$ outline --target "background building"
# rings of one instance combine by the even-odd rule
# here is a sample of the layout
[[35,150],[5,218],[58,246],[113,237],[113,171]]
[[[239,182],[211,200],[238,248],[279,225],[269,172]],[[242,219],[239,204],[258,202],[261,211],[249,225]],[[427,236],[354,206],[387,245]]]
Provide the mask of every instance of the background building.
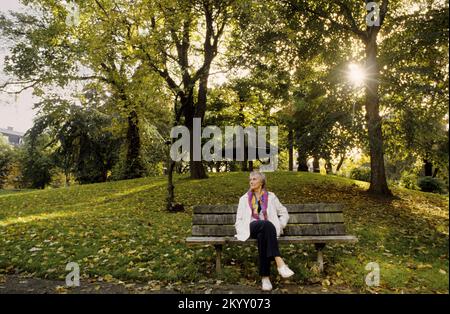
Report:
[[6,129],[0,128],[0,135],[4,137],[5,137],[7,143],[14,146],[19,146],[22,144],[22,140],[24,135],[24,133],[16,131],[14,131],[13,127],[7,127]]

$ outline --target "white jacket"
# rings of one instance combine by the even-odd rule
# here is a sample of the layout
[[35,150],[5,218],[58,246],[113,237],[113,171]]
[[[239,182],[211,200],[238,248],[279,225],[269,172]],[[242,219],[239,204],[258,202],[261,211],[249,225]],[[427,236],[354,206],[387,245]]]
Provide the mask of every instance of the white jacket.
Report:
[[[276,195],[272,192],[268,192],[268,196],[267,219],[274,224],[278,238],[282,234],[282,230],[286,227],[289,219],[289,215],[286,207],[282,205]],[[250,236],[250,228],[251,214],[252,212],[248,203],[248,196],[246,192],[244,195],[240,197],[236,218],[235,227],[237,233],[235,236],[238,240],[242,241],[246,241]]]

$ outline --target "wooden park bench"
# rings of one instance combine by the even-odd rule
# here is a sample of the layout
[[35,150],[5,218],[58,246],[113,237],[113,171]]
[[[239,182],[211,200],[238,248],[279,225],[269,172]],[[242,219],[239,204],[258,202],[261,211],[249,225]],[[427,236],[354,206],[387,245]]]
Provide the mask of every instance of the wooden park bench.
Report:
[[[311,203],[309,204],[285,204],[290,216],[288,224],[279,238],[279,244],[302,243],[307,243],[314,244],[317,251],[317,259],[320,271],[323,271],[323,255],[322,251],[327,243],[356,243],[357,239],[355,236],[346,234],[343,212],[343,204],[331,203]],[[193,207],[192,236],[186,239],[187,245],[206,244],[214,245],[216,252],[216,272],[221,274],[221,262],[222,246],[225,244],[229,245],[240,244],[255,244],[257,239],[249,239],[245,242],[237,240],[234,236],[236,232],[234,225],[236,219],[237,205],[199,205]]]

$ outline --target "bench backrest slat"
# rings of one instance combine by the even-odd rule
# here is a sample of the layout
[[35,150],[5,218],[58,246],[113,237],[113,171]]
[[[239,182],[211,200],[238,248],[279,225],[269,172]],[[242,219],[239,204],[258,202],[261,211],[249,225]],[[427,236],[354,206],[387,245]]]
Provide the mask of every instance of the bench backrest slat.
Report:
[[[346,235],[343,213],[343,204],[329,203],[318,203],[314,204],[285,204],[290,216],[288,225],[284,230],[284,235],[288,236],[307,235]],[[192,232],[193,236],[233,236],[235,233],[234,225],[236,217],[237,205],[199,205],[194,207],[193,224]]]
[[[343,204],[333,203],[309,203],[307,204],[283,204],[287,209],[289,213],[315,212],[342,212],[343,208]],[[236,213],[238,205],[236,203],[231,205],[200,205],[194,206],[193,210],[194,214],[210,214],[214,213],[219,214],[232,213]]]
[[[328,223],[343,223],[344,221],[343,212],[337,212],[335,213],[290,213],[289,218],[289,224],[304,223],[316,224],[321,223],[321,224]],[[210,224],[217,225],[217,224],[221,225],[234,224],[236,220],[236,214],[194,214],[193,219],[193,225],[206,225]]]

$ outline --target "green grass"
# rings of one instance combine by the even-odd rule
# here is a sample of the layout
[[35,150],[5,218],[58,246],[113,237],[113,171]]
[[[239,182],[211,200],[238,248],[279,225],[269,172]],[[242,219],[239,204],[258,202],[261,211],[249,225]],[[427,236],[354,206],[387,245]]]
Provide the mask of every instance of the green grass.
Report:
[[[37,191],[0,192],[0,274],[17,271],[31,273],[38,278],[64,279],[68,272],[64,269],[68,262],[79,262],[82,278],[129,281],[196,282],[214,277],[214,249],[209,246],[186,247],[184,240],[191,232],[192,205],[201,204],[219,204],[236,203],[248,186],[247,173],[212,173],[208,180],[191,180],[184,176],[175,176],[177,202],[183,203],[188,210],[183,213],[168,213],[164,211],[166,188],[165,177],[149,178]],[[315,254],[313,245],[282,245],[282,255],[296,274],[293,280],[301,285],[319,282],[328,286],[365,292],[398,293],[404,292],[433,293],[448,293],[448,195],[438,195],[391,187],[397,198],[386,200],[366,195],[367,183],[340,177],[309,173],[276,172],[267,174],[268,188],[278,196],[282,203],[339,202],[346,204],[345,216],[348,232],[359,237],[357,245],[329,245],[325,250],[325,273],[319,275],[315,271]],[[257,255],[253,246],[224,247],[224,274],[220,279],[227,283],[251,284],[258,280]],[[366,265],[369,261],[380,264],[380,286],[370,288],[365,285]]]

